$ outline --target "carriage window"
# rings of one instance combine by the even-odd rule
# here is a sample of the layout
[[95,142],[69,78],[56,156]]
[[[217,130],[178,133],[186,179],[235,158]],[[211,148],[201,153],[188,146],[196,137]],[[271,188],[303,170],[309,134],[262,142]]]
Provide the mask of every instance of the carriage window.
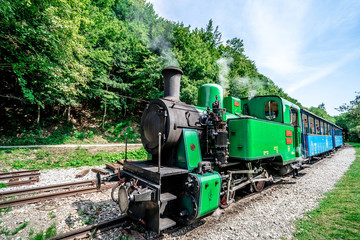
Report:
[[329,135],[329,124],[326,124],[326,135]]
[[307,134],[308,132],[308,116],[306,114],[302,114],[303,125],[304,129],[304,133]]
[[328,124],[326,123],[324,123],[324,135],[328,135]]
[[268,101],[265,105],[265,117],[270,120],[274,120],[278,115],[278,104],[274,101]]
[[313,134],[315,133],[315,129],[314,118],[313,117],[309,117],[310,129],[310,133]]
[[319,134],[322,135],[324,134],[324,126],[322,121],[320,121],[320,130]]
[[290,121],[291,125],[296,126],[298,126],[298,111],[294,108],[290,108]]
[[320,135],[320,122],[317,118],[315,121],[316,125],[316,134]]

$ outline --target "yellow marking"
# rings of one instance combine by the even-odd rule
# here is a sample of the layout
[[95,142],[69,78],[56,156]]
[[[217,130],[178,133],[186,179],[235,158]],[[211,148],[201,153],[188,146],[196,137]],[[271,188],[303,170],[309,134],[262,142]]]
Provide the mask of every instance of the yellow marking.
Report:
[[292,152],[290,153],[293,155],[296,153]]
[[269,151],[265,151],[264,150],[263,155],[269,155]]
[[288,152],[290,152],[290,146],[288,146]]
[[278,152],[278,146],[274,146],[274,150],[275,150],[277,154]]

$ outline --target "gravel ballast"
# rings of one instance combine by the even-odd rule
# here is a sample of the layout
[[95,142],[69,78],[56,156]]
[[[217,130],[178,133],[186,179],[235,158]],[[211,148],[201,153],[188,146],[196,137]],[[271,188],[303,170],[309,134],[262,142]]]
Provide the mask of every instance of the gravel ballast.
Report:
[[342,177],[344,173],[355,159],[354,148],[347,146],[337,151],[335,155],[324,159],[309,168],[302,170],[299,178],[287,178],[282,182],[247,199],[240,200],[224,210],[218,210],[208,217],[204,219],[202,224],[192,230],[184,229],[169,235],[168,238],[185,239],[281,239],[281,237],[291,239],[296,229],[296,219],[303,217],[306,212],[315,208],[319,204],[318,199],[324,197],[324,193],[334,188],[334,184]]
[[[331,190],[347,169],[355,158],[353,148],[348,146],[341,149],[333,156],[322,160],[308,168],[301,171],[300,177],[296,178],[289,177],[257,194],[239,200],[223,210],[218,209],[212,215],[202,219],[197,223],[180,229],[170,234],[165,232],[162,236],[166,239],[278,239],[282,237],[290,239],[295,231],[295,222],[297,218],[303,217],[305,212],[315,208],[318,204],[318,198],[323,197],[325,192]],[[46,230],[52,223],[56,225],[57,233],[65,232],[83,227],[90,221],[95,223],[119,217],[119,208],[110,198],[110,189],[105,192],[95,193],[50,200],[41,203],[29,204],[12,208],[10,212],[3,212],[0,218],[0,229],[6,228],[11,231],[26,221],[30,222],[27,227],[14,236],[6,236],[0,233],[0,239],[28,239],[31,227],[35,234],[42,230]],[[82,179],[75,179],[76,174],[86,167],[81,168],[49,170],[41,171],[40,182],[36,186],[48,185],[90,179],[95,179],[95,175],[92,171]],[[99,235],[94,239],[115,239],[120,235],[126,235],[126,230],[116,229],[104,234]],[[137,233],[132,230],[127,230],[130,236]],[[152,233],[145,236],[154,236]],[[26,187],[36,187],[34,186],[22,186]],[[142,237],[137,234],[138,239]]]

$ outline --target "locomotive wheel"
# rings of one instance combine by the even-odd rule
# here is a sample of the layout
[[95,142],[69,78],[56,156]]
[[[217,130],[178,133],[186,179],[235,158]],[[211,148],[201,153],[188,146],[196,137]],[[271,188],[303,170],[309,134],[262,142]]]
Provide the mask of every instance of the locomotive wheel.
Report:
[[262,191],[265,185],[265,181],[259,181],[261,182],[256,182],[252,184],[252,187],[254,191],[258,192]]
[[[220,203],[220,207],[224,209],[228,207],[229,206],[231,205],[226,201],[227,196],[225,193],[221,198]],[[232,198],[233,200],[235,196],[235,192],[234,190],[231,194],[230,192],[229,200],[231,203]]]
[[[251,185],[251,192],[256,191],[254,192],[258,192],[262,191],[265,185],[265,181],[260,181],[256,182],[253,182]],[[265,170],[261,175],[262,178],[266,178],[267,177],[267,173]]]

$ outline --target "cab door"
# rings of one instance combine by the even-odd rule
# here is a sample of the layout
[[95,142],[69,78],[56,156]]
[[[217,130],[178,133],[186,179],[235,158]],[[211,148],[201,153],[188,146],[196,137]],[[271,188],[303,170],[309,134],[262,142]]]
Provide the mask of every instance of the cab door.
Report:
[[300,157],[301,155],[301,133],[300,120],[300,116],[299,109],[298,109],[291,107],[290,110],[290,115],[291,119],[290,122],[292,126],[293,124],[294,129],[293,140],[295,151],[295,157]]

